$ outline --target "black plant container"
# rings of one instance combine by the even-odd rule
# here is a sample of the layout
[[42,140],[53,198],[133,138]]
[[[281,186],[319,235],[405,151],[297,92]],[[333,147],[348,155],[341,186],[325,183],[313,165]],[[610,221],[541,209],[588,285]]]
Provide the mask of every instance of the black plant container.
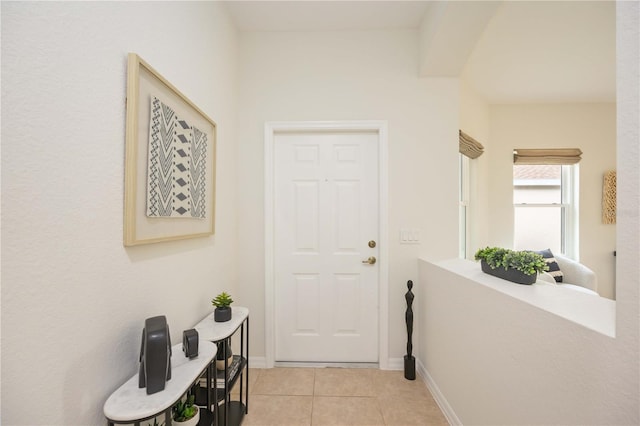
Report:
[[232,308],[230,307],[216,307],[214,311],[214,321],[217,322],[225,322],[230,320],[232,316]]
[[537,273],[532,275],[527,275],[520,271],[516,269],[507,269],[500,267],[493,269],[483,260],[481,260],[481,268],[483,272],[497,277],[503,279],[519,284],[530,285],[536,282],[537,278]]

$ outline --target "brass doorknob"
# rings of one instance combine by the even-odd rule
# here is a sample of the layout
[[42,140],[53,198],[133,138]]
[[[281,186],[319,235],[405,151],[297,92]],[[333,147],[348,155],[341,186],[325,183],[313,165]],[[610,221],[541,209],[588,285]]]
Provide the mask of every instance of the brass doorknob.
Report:
[[373,256],[372,256],[367,259],[362,261],[362,263],[367,264],[368,264],[372,265],[376,263],[377,259]]

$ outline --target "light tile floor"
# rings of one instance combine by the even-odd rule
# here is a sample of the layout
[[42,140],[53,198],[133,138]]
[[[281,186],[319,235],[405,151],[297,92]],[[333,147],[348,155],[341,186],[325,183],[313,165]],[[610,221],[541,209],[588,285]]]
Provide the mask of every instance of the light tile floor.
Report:
[[272,369],[251,369],[249,373],[249,414],[244,418],[243,425],[275,426],[292,425],[434,425],[443,426],[449,425],[420,377],[413,381],[406,380],[402,371],[384,371],[372,369],[326,368],[274,368]]

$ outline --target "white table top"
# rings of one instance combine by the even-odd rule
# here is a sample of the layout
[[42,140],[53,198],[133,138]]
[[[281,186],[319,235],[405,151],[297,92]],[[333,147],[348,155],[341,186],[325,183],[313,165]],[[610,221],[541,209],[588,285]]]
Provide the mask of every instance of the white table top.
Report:
[[248,308],[232,306],[232,317],[229,321],[223,322],[214,322],[214,311],[193,327],[198,331],[199,339],[213,342],[225,339],[233,334],[248,316],[249,312]]
[[107,419],[119,422],[132,422],[136,420],[144,419],[162,413],[181,398],[215,357],[217,350],[216,345],[200,337],[198,348],[198,356],[191,360],[187,358],[182,350],[182,343],[172,346],[171,367],[171,379],[165,383],[165,389],[150,395],[146,395],[146,388],[138,388],[138,374],[135,375],[114,392],[106,401],[103,410]]

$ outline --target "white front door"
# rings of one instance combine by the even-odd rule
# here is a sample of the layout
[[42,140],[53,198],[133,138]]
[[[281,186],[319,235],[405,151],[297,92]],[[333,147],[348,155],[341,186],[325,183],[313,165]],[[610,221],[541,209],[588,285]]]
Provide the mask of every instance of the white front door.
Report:
[[378,362],[378,326],[379,263],[372,260],[378,257],[379,199],[378,133],[371,131],[348,132],[327,131],[323,132],[281,132],[274,135],[274,205],[275,351],[275,361],[322,362]]

